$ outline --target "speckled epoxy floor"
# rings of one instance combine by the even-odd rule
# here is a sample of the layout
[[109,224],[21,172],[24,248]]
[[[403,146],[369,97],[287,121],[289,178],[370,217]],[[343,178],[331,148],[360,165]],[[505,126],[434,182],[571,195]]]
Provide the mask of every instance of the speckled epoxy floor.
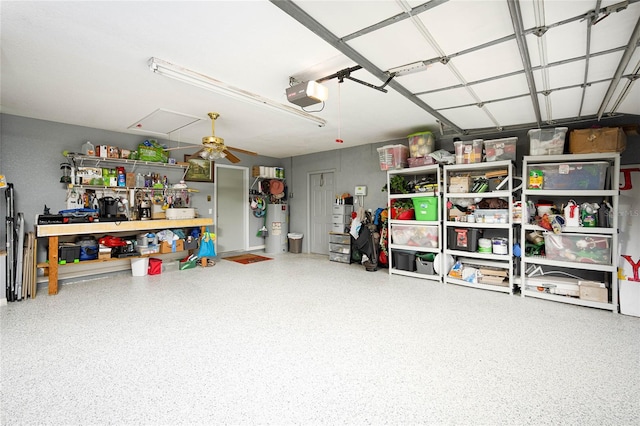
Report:
[[46,424],[64,425],[287,424],[456,424],[465,425],[524,424],[635,425],[640,423],[640,319],[592,309],[390,275],[384,270],[369,274],[360,266],[329,262],[325,256],[286,253],[270,261],[247,265],[221,260],[212,268],[170,272],[158,276],[132,277],[127,273],[63,285],[58,295],[49,297],[42,287],[36,299],[11,304],[0,309],[2,324],[1,383],[2,425]]

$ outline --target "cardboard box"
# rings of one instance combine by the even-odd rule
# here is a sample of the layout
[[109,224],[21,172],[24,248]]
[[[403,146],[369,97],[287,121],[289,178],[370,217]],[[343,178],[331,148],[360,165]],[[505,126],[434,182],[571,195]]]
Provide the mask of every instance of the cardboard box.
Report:
[[127,172],[125,181],[126,183],[126,187],[130,188],[134,188],[136,184],[136,175],[135,173]]
[[618,127],[611,128],[605,127],[594,129],[579,129],[571,131],[569,142],[569,151],[574,154],[613,152],[623,152],[626,147],[626,136],[622,128]]
[[168,159],[167,153],[161,148],[150,147],[143,144],[139,144],[138,147],[138,157],[140,161],[158,162],[167,163]]
[[479,270],[479,278],[478,282],[482,284],[494,285],[505,286],[509,286],[508,277],[508,272],[507,270],[487,268],[488,267],[480,267]]
[[80,179],[80,183],[84,185],[89,185],[94,184],[99,180],[102,184],[103,174],[102,168],[94,167],[77,167],[76,177]]
[[184,250],[184,240],[180,239],[179,240],[175,240],[171,242],[169,242],[163,241],[160,245],[160,253],[170,253],[182,251]]
[[98,259],[101,260],[107,260],[111,259],[112,255],[111,256],[111,251],[107,252],[100,251],[98,255]]
[[470,192],[471,184],[471,177],[467,176],[452,176],[449,180],[449,193],[466,193]]
[[580,280],[578,281],[579,289],[579,297],[580,299],[604,303],[608,303],[608,290],[605,284],[601,282]]
[[114,146],[108,146],[108,149],[107,158],[113,158],[115,159],[120,158],[120,151],[118,147]]
[[620,314],[629,315],[637,317],[640,317],[640,282],[625,280],[619,280],[619,294]]

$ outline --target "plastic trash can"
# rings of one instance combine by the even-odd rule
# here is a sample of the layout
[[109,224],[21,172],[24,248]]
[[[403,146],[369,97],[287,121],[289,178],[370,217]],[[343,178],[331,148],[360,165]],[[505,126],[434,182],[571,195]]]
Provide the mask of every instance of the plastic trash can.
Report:
[[289,251],[291,253],[301,253],[302,251],[302,244],[303,234],[299,233],[288,233]]
[[142,258],[132,258],[131,262],[132,276],[146,276],[148,272],[149,257],[144,257]]

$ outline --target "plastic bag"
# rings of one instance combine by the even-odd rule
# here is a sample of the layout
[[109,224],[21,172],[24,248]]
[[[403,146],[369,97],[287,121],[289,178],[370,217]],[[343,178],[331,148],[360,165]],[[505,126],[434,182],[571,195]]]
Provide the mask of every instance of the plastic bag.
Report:
[[211,232],[207,229],[202,235],[199,252],[198,253],[198,258],[215,257],[216,255],[214,242],[216,237],[215,234]]

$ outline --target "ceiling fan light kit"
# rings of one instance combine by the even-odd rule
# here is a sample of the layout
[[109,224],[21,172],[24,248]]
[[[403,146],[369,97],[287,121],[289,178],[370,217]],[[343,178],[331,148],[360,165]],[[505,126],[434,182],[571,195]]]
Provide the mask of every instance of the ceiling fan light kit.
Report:
[[274,101],[261,96],[233,86],[208,76],[168,62],[158,58],[151,57],[148,62],[148,66],[152,72],[207,90],[248,103],[291,115],[291,116],[311,122],[322,128],[326,124],[326,120],[298,109]]

